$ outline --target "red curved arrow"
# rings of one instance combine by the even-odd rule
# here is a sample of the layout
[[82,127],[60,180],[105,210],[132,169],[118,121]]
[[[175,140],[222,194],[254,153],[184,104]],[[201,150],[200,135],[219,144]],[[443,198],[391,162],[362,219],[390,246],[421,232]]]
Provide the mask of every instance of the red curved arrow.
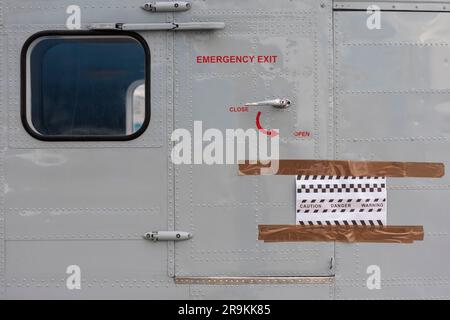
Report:
[[269,136],[274,137],[280,134],[279,133],[279,132],[275,130],[269,130],[265,129],[261,126],[260,121],[261,112],[258,112],[256,118],[256,125],[259,131]]

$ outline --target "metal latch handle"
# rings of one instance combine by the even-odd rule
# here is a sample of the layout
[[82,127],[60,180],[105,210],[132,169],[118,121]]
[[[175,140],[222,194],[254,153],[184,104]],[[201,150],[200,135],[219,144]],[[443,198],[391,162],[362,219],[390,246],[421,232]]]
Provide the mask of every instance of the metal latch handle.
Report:
[[282,99],[277,99],[261,101],[249,103],[246,103],[245,106],[271,106],[277,108],[286,108],[290,106],[291,105],[291,101],[288,99],[284,98]]
[[144,235],[145,240],[158,241],[183,241],[188,240],[192,238],[192,234],[188,232],[180,231],[152,231],[154,232],[149,232]]

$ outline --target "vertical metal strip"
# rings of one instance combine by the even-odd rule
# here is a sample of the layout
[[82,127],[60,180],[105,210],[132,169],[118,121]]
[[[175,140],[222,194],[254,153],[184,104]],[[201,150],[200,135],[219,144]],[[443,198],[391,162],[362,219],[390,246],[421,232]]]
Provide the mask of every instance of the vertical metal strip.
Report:
[[[334,123],[334,105],[335,99],[334,82],[335,78],[334,69],[334,55],[335,37],[334,22],[333,1],[328,1],[327,4],[329,7],[326,14],[328,22],[328,47],[329,79],[328,83],[329,91],[329,100],[328,125],[328,131],[327,136],[328,142],[327,157],[331,159],[336,160],[335,156]],[[336,266],[335,268],[337,252],[336,243],[337,242],[333,242],[333,255],[331,258],[330,272],[334,277],[336,274]],[[329,297],[332,301],[336,296],[336,286],[334,280],[330,285]]]
[[[331,69],[332,75],[331,82],[332,80],[332,105],[329,119],[331,136],[329,137],[331,146],[330,147],[330,159],[337,160],[338,153],[337,148],[337,109],[338,105],[337,94],[338,94],[337,87],[337,75],[338,61],[337,54],[338,54],[336,45],[337,41],[337,18],[333,10],[331,13],[332,48],[331,50],[332,60],[332,65]],[[339,246],[334,241],[334,275],[339,278],[340,272],[339,266],[340,258]],[[332,298],[334,299],[338,299],[339,292],[335,281],[333,285]]]
[[[168,175],[167,180],[168,186],[167,195],[168,199],[167,204],[168,226],[168,230],[175,230],[175,183],[174,166],[171,160],[172,143],[171,139],[171,135],[174,129],[174,75],[173,71],[174,67],[174,32],[167,32],[166,35],[166,75],[167,79],[166,86],[166,99],[167,105],[166,112],[167,116],[166,120],[167,140],[167,169]],[[175,276],[175,242],[171,241],[167,242],[168,250],[168,274],[171,278]],[[174,18],[173,13],[166,13],[166,22],[173,22]]]
[[[0,153],[0,300],[4,299],[6,295],[6,287],[5,264],[5,221],[6,213],[5,215],[4,194],[5,189],[4,162],[4,157],[5,149],[2,149]],[[4,107],[3,105],[0,105],[0,109]],[[2,57],[1,52],[0,48],[0,57]]]
[[[335,89],[335,77],[334,68],[335,58],[334,53],[335,41],[334,18],[334,13],[332,9],[333,8],[329,8],[328,13],[327,11],[329,46],[328,44],[329,74],[329,79],[328,83],[329,87],[329,101],[328,124],[328,145],[327,158],[331,159],[336,160],[335,155],[335,143],[334,136],[335,132],[334,117]],[[332,1],[329,4],[330,7],[332,6]]]
[[[313,75],[314,82],[313,89],[313,99],[314,117],[313,124],[314,132],[313,130],[314,152],[314,158],[319,159],[321,158],[320,141],[321,143],[321,134],[320,123],[321,123],[319,106],[321,103],[321,93],[319,87],[320,76],[319,73],[319,31],[318,33],[319,23],[320,9],[318,8],[313,11],[313,37],[314,55],[313,62],[314,60]],[[315,6],[319,6],[318,2]]]
[[4,194],[5,189],[4,168],[4,151],[7,145],[7,137],[6,133],[7,121],[7,110],[5,100],[6,93],[4,89],[6,86],[7,76],[6,65],[3,60],[6,57],[4,45],[6,42],[6,34],[4,30],[3,15],[4,5],[4,1],[0,0],[0,73],[4,80],[0,84],[0,133],[1,143],[0,164],[0,300],[4,299],[6,292],[5,285],[6,287],[5,270],[5,217]]
[[339,118],[339,79],[338,77],[340,65],[339,56],[339,27],[338,15],[333,12],[333,58],[334,56],[333,65],[333,86],[334,96],[333,103],[334,101],[333,112],[333,119],[332,117],[333,125],[333,148],[334,158],[336,161],[339,157],[338,140]]

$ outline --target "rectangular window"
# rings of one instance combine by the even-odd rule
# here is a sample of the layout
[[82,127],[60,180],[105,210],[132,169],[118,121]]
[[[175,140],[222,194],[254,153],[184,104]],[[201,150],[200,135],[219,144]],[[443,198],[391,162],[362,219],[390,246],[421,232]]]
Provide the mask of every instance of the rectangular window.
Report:
[[133,33],[82,32],[46,32],[37,34],[27,41],[22,51],[22,121],[27,131],[33,136],[41,140],[129,140],[141,135],[148,125],[150,118],[149,49],[144,39]]

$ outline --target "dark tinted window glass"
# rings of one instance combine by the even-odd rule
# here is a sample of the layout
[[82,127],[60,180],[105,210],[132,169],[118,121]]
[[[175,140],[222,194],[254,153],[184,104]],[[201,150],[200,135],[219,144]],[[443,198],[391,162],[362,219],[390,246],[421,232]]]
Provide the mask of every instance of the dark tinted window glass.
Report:
[[28,91],[30,95],[28,101],[27,119],[33,130],[41,135],[50,136],[126,136],[138,131],[143,125],[142,107],[138,115],[134,115],[133,108],[134,95],[137,87],[141,86],[140,98],[146,100],[145,91],[146,53],[142,44],[132,37],[116,36],[107,37],[91,36],[80,37],[70,36],[47,36],[34,41],[28,50],[29,70]]

